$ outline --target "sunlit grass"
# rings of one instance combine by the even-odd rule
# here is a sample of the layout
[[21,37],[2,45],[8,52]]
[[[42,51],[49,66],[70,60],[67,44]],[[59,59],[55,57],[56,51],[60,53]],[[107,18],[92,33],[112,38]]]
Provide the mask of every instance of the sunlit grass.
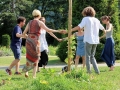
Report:
[[[32,78],[32,71],[30,71],[30,77],[25,79],[24,74],[23,72],[22,75],[14,75],[10,76],[6,75],[5,71],[4,70],[0,70],[0,84],[1,82],[0,90],[120,90],[120,77],[119,73],[120,67],[115,67],[114,71],[108,71],[108,68],[106,67],[100,67],[100,71],[101,71],[100,75],[98,75],[93,72],[91,73],[93,74],[89,75],[86,72],[86,70],[82,70],[80,69],[76,71],[73,70],[71,73],[60,74],[61,70],[61,68],[53,69],[42,69],[40,73],[37,73],[37,78],[35,79]],[[2,80],[5,80],[5,83],[3,84],[2,85]]]

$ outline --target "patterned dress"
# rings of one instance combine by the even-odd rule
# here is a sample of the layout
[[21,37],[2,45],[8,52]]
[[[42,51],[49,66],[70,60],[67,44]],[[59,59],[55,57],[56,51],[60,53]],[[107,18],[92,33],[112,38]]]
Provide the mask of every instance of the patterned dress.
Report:
[[36,62],[39,60],[40,56],[40,39],[39,41],[40,36],[40,32],[41,28],[40,28],[37,20],[31,20],[29,23],[29,27],[28,30],[29,28],[28,32],[28,36],[26,40],[26,57],[27,61],[25,67],[24,66],[23,71],[26,71],[24,72],[31,70],[35,65],[36,67]]

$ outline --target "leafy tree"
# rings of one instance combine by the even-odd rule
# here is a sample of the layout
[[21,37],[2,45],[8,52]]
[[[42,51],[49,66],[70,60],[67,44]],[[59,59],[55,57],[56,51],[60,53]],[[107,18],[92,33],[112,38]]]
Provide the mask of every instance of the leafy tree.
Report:
[[29,16],[32,16],[28,13],[31,13],[30,9],[32,4],[32,2],[28,0],[2,0],[4,1],[0,1],[0,9],[1,7],[0,12],[0,33],[1,31],[0,36],[0,42],[1,44],[1,39],[2,37],[1,36],[4,34],[9,34],[11,37],[11,33],[13,29],[13,28],[16,24],[16,20],[18,16],[22,16],[27,17],[28,20]]
[[[43,15],[46,19],[46,25],[50,28],[58,29],[62,28],[66,28],[67,24],[66,23],[68,15],[68,0],[34,0],[33,8],[35,9],[35,8],[40,10],[42,14],[42,17]],[[47,37],[48,44],[52,44],[57,45],[57,43],[55,39],[48,34],[47,34],[46,38]],[[59,37],[63,37],[59,34],[55,34]]]
[[[83,17],[81,13],[83,9],[84,8],[88,6],[92,6],[96,11],[96,16],[99,20],[100,18],[100,17],[104,15],[108,15],[111,16],[112,20],[111,18],[111,23],[113,23],[114,29],[114,33],[113,37],[114,35],[115,45],[116,59],[120,58],[120,50],[117,49],[120,48],[119,43],[120,45],[120,39],[118,38],[119,34],[118,35],[119,31],[119,23],[118,12],[119,14],[118,9],[118,1],[116,0],[74,0],[73,3],[73,26],[78,25]],[[101,44],[98,45],[97,50],[96,56],[98,61],[101,61],[100,56],[100,55],[102,51],[105,40],[106,39],[102,40],[101,39]],[[100,34],[101,36],[101,33]]]
[[[108,15],[111,16],[112,20],[111,19],[111,23],[113,23],[114,29],[114,35],[113,35],[115,42],[115,47],[116,59],[120,59],[120,48],[119,50],[120,46],[119,47],[120,43],[120,38],[119,27],[119,23],[118,12],[119,14],[118,9],[118,1],[116,0],[73,0],[73,11],[72,15],[73,13],[73,19],[72,17],[73,21],[73,27],[79,24],[83,17],[81,13],[84,8],[88,6],[92,6],[95,10],[96,12],[96,16],[99,20],[100,18],[100,17],[104,15]],[[100,58],[101,53],[105,42],[105,39],[101,40],[101,43],[98,45],[97,50],[96,57],[97,61],[102,61]],[[65,53],[64,51],[62,54]],[[100,34],[101,36],[101,31]]]

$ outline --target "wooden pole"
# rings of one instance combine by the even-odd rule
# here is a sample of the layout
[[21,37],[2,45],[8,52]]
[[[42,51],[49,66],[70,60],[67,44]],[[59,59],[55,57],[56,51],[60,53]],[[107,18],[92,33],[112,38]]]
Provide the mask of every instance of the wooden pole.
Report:
[[70,45],[71,45],[71,40],[70,39],[71,35],[72,23],[72,0],[69,0],[69,6],[68,19],[68,71],[71,71],[71,62],[72,56],[71,58],[72,54],[71,56],[72,53]]

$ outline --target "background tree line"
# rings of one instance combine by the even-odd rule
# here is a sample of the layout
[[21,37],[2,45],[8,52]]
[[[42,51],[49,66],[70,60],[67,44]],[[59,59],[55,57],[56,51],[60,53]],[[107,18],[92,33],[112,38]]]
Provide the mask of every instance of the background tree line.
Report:
[[[68,15],[68,0],[0,0],[0,46],[2,42],[2,35],[7,34],[11,36],[11,31],[12,33],[13,28],[16,24],[16,20],[18,16],[22,16],[26,17],[27,21],[26,23],[33,18],[31,12],[35,9],[39,9],[44,17],[46,18],[46,25],[51,28],[58,29],[62,28],[67,29]],[[119,32],[120,25],[119,27],[120,22],[119,18],[120,18],[119,14],[120,10],[120,1],[118,0],[73,0],[73,19],[72,23],[73,27],[79,24],[82,18],[83,17],[81,13],[84,7],[85,8],[87,6],[93,6],[96,11],[96,16],[99,20],[101,16],[106,15],[110,15],[112,18],[111,22],[113,23],[114,27],[114,36],[113,34],[115,41],[115,50],[117,59],[120,59],[120,30]],[[58,45],[58,42],[48,34],[47,35],[47,40],[49,45]],[[100,54],[104,44],[105,39],[104,38],[98,46],[97,51],[98,52],[100,53],[96,53],[96,54],[99,59]],[[56,36],[58,36],[60,38],[64,37],[66,35],[56,34]],[[63,53],[62,49],[59,54],[64,54],[61,56],[63,56],[67,53],[64,51]],[[59,46],[59,48],[61,44],[65,42],[62,42]],[[66,50],[67,52],[67,47]],[[25,41],[24,39],[23,41]],[[24,31],[24,28],[23,29]],[[101,33],[100,34],[101,36]],[[24,46],[24,43],[23,44]]]

